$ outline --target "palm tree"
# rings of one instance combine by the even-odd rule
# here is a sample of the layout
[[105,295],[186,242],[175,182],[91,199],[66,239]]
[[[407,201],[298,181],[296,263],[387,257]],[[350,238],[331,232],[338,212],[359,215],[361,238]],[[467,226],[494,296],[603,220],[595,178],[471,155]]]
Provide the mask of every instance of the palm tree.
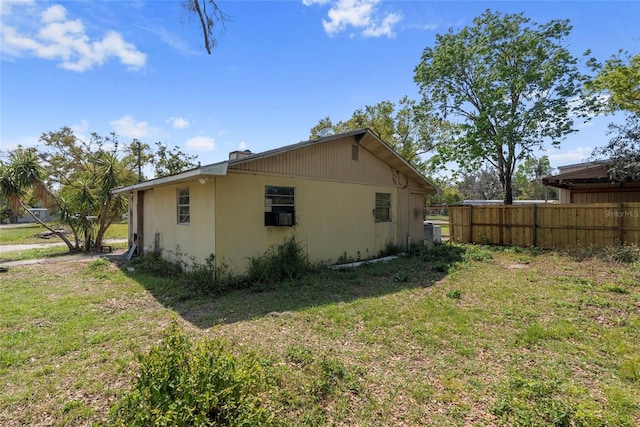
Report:
[[39,223],[65,242],[71,252],[76,249],[62,231],[56,230],[45,223],[36,216],[32,212],[23,201],[28,189],[32,189],[35,197],[45,205],[46,209],[57,205],[55,197],[48,189],[44,183],[43,176],[43,171],[38,158],[33,150],[19,148],[9,153],[9,158],[10,162],[7,164],[0,162],[0,195],[8,201],[12,217],[16,218],[21,207],[27,212]]

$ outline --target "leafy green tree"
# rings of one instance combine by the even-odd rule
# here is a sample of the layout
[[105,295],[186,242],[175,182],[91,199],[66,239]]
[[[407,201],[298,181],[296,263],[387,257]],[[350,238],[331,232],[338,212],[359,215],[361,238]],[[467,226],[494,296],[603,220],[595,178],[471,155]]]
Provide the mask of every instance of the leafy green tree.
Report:
[[640,53],[626,58],[625,59],[620,51],[617,55],[613,56],[603,64],[598,63],[595,59],[590,60],[590,64],[592,68],[597,74],[594,78],[585,83],[585,89],[589,95],[598,94],[606,95],[607,101],[605,107],[606,112],[626,111],[637,116],[640,116]]
[[167,145],[157,141],[156,145],[158,148],[153,159],[156,177],[161,177],[175,174],[188,169],[192,168],[196,166],[195,161],[197,160],[197,156],[188,155],[181,150],[176,146],[171,150],[168,149]]
[[436,185],[441,191],[436,194],[430,196],[427,200],[427,205],[438,205],[442,204],[453,205],[464,200],[465,196],[459,190],[457,184],[449,178],[443,177],[431,178]]
[[481,200],[494,200],[502,195],[502,191],[501,184],[498,178],[498,175],[495,170],[491,166],[487,166],[477,170],[478,171],[462,173],[462,178],[457,187],[460,193],[464,195],[466,199]]
[[350,119],[334,124],[329,117],[322,118],[310,131],[310,139],[315,139],[353,130],[368,128],[376,134],[386,143],[420,171],[425,171],[426,165],[420,156],[431,149],[430,138],[424,138],[432,133],[426,130],[427,124],[421,120],[422,117],[416,109],[416,102],[405,96],[396,104],[390,101],[384,101],[372,106],[366,106],[355,111]]
[[609,132],[613,137],[606,146],[596,148],[591,155],[594,160],[607,162],[609,175],[614,182],[635,181],[640,181],[640,54],[624,57],[620,51],[617,55],[613,56],[602,65],[591,59],[590,64],[597,75],[585,84],[585,89],[588,94],[596,94],[605,95],[606,101],[603,111],[610,113],[621,111],[628,115],[624,124],[613,123],[609,125]]
[[628,115],[624,124],[619,124],[613,123],[609,125],[609,133],[614,135],[606,146],[596,148],[592,154],[592,158],[597,161],[605,161],[608,165],[609,177],[615,182],[636,181],[640,181],[640,115]]
[[525,200],[558,200],[558,190],[553,187],[547,187],[542,184],[543,178],[554,174],[554,170],[551,166],[548,156],[544,156],[537,158],[532,156],[526,159],[518,168],[515,174],[515,181],[519,194],[518,198]]
[[116,187],[131,184],[137,182],[136,166],[130,163],[135,157],[129,153],[121,159],[119,156],[120,146],[117,136],[113,133],[106,137],[93,133],[87,142],[76,137],[70,128],[64,127],[58,131],[43,133],[40,138],[48,150],[41,153],[49,179],[50,185],[58,189],[58,205],[61,220],[71,228],[75,238],[75,247],[79,248],[81,241],[86,250],[101,245],[105,233],[112,223],[119,220],[126,211],[127,204],[126,195],[113,195],[110,190]]
[[9,153],[8,163],[0,162],[0,196],[8,202],[11,217],[14,223],[21,208],[28,213],[39,223],[61,239],[71,251],[75,249],[73,245],[62,231],[53,228],[39,219],[26,205],[24,201],[29,189],[33,190],[35,197],[43,202],[45,207],[50,208],[56,204],[55,197],[44,184],[44,173],[34,149],[27,149],[19,148]]
[[503,200],[507,205],[513,202],[513,176],[517,165],[547,142],[556,147],[566,135],[574,131],[572,115],[584,108],[584,104],[572,105],[571,101],[578,95],[584,78],[577,68],[577,61],[565,47],[571,28],[567,20],[553,20],[545,24],[535,24],[521,14],[499,14],[488,10],[469,25],[456,33],[451,29],[445,34],[437,34],[435,46],[426,48],[416,69],[414,78],[423,97],[420,106],[425,115],[455,121],[452,134],[435,144],[435,154],[432,160],[443,166],[451,162],[457,163],[462,170],[474,171],[487,161],[496,169],[503,191]]

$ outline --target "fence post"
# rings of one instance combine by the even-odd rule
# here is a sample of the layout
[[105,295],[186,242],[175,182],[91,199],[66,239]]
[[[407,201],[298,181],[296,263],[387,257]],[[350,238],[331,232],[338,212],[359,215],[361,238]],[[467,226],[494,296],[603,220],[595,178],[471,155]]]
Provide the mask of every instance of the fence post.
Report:
[[472,220],[473,216],[472,215],[472,211],[473,205],[469,205],[468,210],[468,242],[466,243],[473,243],[472,232]]
[[531,239],[533,247],[537,247],[537,204],[533,204],[532,221],[532,239]]

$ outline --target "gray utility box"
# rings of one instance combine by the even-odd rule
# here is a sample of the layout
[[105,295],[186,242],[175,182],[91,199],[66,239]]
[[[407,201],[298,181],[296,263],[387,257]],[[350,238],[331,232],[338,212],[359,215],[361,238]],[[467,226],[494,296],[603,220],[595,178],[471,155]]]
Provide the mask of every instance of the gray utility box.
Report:
[[430,245],[434,243],[441,243],[442,240],[441,235],[441,227],[438,225],[434,225],[433,222],[428,221],[424,221],[424,240],[425,244]]

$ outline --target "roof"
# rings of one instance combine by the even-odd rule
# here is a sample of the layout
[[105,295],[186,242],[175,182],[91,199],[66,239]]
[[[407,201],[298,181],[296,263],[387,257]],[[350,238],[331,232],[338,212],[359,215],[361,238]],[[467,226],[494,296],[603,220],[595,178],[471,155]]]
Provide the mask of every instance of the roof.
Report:
[[608,168],[606,164],[599,163],[588,166],[582,169],[572,171],[544,178],[543,179],[543,184],[555,187],[571,189],[580,184],[598,184],[611,182],[609,177]]
[[229,166],[245,163],[277,155],[289,151],[301,149],[314,145],[336,140],[342,138],[352,138],[382,161],[415,181],[429,193],[434,194],[439,191],[438,187],[427,178],[369,129],[361,129],[290,145],[260,153],[252,154],[229,160],[200,167],[172,175],[143,182],[112,190],[113,195],[132,191],[149,189],[158,186],[190,181],[197,179],[205,179],[209,176],[226,176]]

